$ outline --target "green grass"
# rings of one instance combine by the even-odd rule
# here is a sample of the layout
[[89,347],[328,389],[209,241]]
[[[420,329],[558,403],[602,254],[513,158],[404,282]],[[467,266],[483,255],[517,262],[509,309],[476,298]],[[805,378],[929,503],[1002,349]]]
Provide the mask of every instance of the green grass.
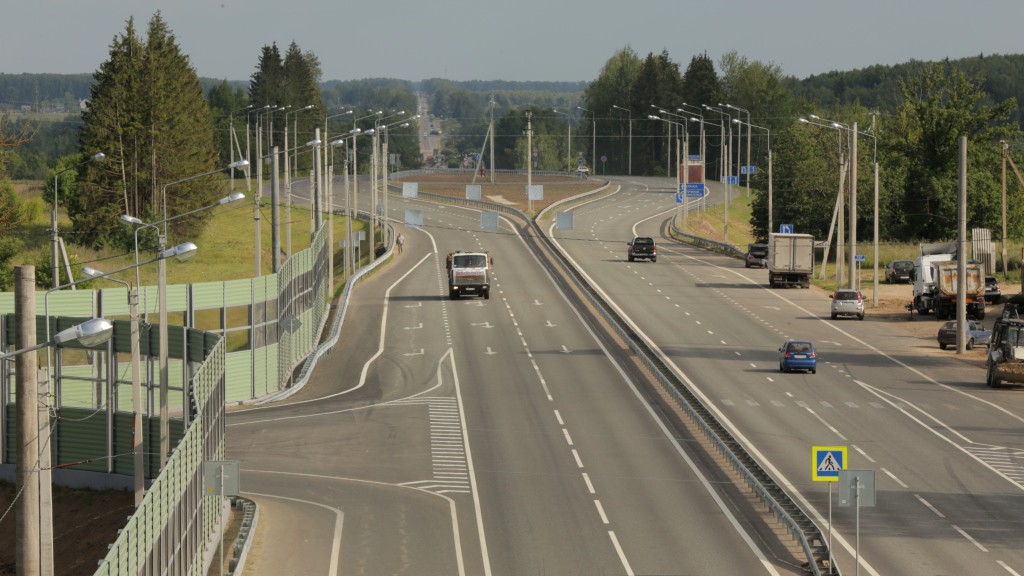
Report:
[[[255,225],[252,195],[248,194],[245,200],[215,208],[206,228],[197,238],[169,238],[169,245],[192,240],[200,249],[192,260],[182,263],[171,260],[166,265],[168,284],[231,280],[252,277],[255,271]],[[18,233],[25,243],[24,251],[14,260],[14,264],[50,263],[50,213],[46,209]],[[81,265],[88,265],[101,270],[112,270],[135,264],[134,251],[114,250],[94,250],[71,244],[65,240],[76,278],[81,278],[78,270]],[[272,270],[272,233],[271,208],[265,196],[260,214],[261,252],[261,272],[268,275]],[[310,213],[306,207],[293,206],[291,211],[292,231],[292,252],[297,252],[310,246]],[[153,263],[140,267],[141,285],[157,285],[159,268]],[[39,197],[42,184],[21,182],[15,187],[23,198]],[[335,247],[337,252],[337,241],[344,237],[345,217],[334,217]],[[281,207],[280,248],[286,249],[285,207]],[[338,283],[343,276],[342,259],[339,255],[335,261],[335,279]],[[134,271],[130,270],[114,276],[135,284]],[[58,228],[67,232],[72,224],[61,212]],[[353,219],[353,231],[366,230],[367,223]],[[113,282],[98,281],[90,283],[91,287],[117,286]],[[152,252],[139,254],[142,261],[154,258]],[[225,185],[225,195],[229,192]]]

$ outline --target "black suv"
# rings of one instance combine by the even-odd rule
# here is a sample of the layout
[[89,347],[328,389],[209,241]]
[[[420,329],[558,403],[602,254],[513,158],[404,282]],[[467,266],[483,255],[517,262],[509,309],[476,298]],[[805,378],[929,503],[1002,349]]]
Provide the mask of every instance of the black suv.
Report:
[[914,265],[913,261],[907,260],[895,260],[890,262],[886,267],[885,274],[885,279],[887,283],[891,284],[899,282],[911,282]]
[[656,262],[657,256],[657,248],[654,240],[649,237],[635,237],[627,243],[627,255],[628,261],[632,262],[637,259],[648,259],[652,262]]
[[752,243],[748,245],[748,251],[745,257],[745,268],[757,267],[760,268],[767,266],[768,250],[768,245],[761,243]]

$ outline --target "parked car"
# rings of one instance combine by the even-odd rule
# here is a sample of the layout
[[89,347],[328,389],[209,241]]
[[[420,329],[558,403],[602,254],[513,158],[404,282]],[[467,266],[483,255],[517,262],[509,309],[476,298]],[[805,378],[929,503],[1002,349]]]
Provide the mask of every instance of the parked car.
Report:
[[[968,320],[966,349],[970,350],[976,345],[983,345],[987,346],[991,343],[992,332],[984,328],[980,322],[973,320]],[[944,323],[937,333],[937,340],[940,348],[944,350],[949,346],[956,347],[957,335],[957,320],[951,320]]]
[[757,267],[760,268],[767,267],[768,249],[768,245],[761,243],[752,243],[748,245],[748,251],[745,257],[745,268]]
[[813,374],[816,373],[816,363],[817,359],[814,345],[812,342],[804,340],[788,340],[780,347],[779,372],[787,372],[795,370],[806,370]]
[[999,303],[1002,297],[1001,291],[997,279],[993,276],[985,276],[985,298],[986,302],[994,304]]
[[893,260],[888,263],[885,272],[885,279],[887,283],[891,284],[900,282],[904,282],[908,283],[912,281],[912,275],[914,267],[913,261],[909,260]]
[[840,289],[833,294],[831,306],[831,319],[836,319],[840,316],[853,316],[863,321],[865,315],[864,308],[864,301],[860,291],[849,289]]

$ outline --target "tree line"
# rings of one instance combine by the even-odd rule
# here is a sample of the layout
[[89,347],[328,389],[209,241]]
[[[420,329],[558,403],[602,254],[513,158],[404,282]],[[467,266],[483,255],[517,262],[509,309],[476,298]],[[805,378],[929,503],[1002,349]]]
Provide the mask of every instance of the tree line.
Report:
[[[495,117],[495,167],[523,168],[529,158],[538,169],[561,170],[581,156],[598,173],[666,176],[672,171],[678,141],[691,156],[703,152],[708,179],[724,173],[726,144],[735,173],[736,153],[749,154],[757,173],[748,179],[754,191],[752,226],[758,237],[767,237],[767,161],[770,134],[773,160],[774,222],[786,222],[822,238],[827,230],[839,183],[839,162],[851,152],[841,144],[855,121],[861,133],[857,188],[869,191],[874,160],[881,166],[882,229],[885,240],[908,241],[950,238],[955,225],[956,139],[967,134],[971,143],[969,225],[998,229],[1000,140],[1009,141],[1011,155],[1020,156],[1024,56],[986,56],[933,63],[914,62],[818,75],[801,80],[785,76],[779,66],[729,52],[714,63],[705,53],[692,56],[685,70],[666,51],[641,57],[628,46],[614,52],[591,83],[424,80],[418,83],[385,78],[323,82],[318,57],[292,42],[283,53],[275,43],[263,46],[248,83],[199,78],[158,11],[141,36],[131,19],[110,45],[109,57],[89,79],[87,110],[50,123],[0,103],[0,177],[41,177],[48,182],[55,172],[79,164],[98,150],[108,155],[104,163],[87,163],[59,179],[57,194],[73,222],[71,240],[88,246],[128,245],[129,235],[116,219],[125,212],[152,222],[163,214],[163,185],[188,176],[216,170],[234,159],[255,154],[244,136],[260,124],[266,148],[283,145],[287,119],[290,147],[311,140],[318,128],[330,139],[382,123],[396,123],[389,131],[390,152],[400,154],[402,167],[419,166],[417,127],[398,124],[416,111],[418,92],[428,97],[432,114],[444,119],[446,155],[456,164],[460,156],[480,152],[491,109]],[[81,75],[0,75],[0,92],[18,103],[31,93],[33,103],[79,99]],[[208,178],[176,183],[167,197],[169,215],[210,203],[216,193]],[[9,235],[2,225],[19,217],[0,191],[0,236]],[[798,122],[796,118],[813,115],[841,123],[845,132]],[[859,230],[869,230],[870,194],[858,196]],[[1009,236],[1024,237],[1024,213],[1009,211]],[[175,234],[192,234],[204,225],[201,216],[175,223]],[[361,145],[356,161],[365,172],[371,147]],[[299,173],[310,170],[311,154],[299,154]],[[1019,206],[1022,190],[1010,184],[1011,206]],[[526,150],[527,111],[533,133],[533,150]]]

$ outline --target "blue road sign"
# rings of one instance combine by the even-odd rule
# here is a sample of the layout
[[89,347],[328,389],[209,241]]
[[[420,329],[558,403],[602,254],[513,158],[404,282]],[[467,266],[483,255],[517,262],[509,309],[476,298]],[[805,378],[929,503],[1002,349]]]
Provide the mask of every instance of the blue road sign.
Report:
[[786,234],[793,234],[793,224],[780,224],[779,229],[779,233]]
[[721,182],[722,184],[739,185],[739,176],[729,176],[727,177],[722,177]]
[[678,205],[683,203],[683,193],[684,192],[680,191],[675,194],[675,201]]
[[705,194],[705,185],[702,183],[686,183],[686,191],[687,197],[694,198],[702,198]]
[[856,262],[861,262],[865,261],[865,255],[861,254],[856,254],[854,259],[855,259]]
[[755,166],[745,165],[747,166],[741,166],[740,173],[744,175],[752,175],[757,173],[757,167]]
[[822,482],[839,482],[839,474],[841,470],[846,470],[848,462],[847,455],[847,447],[843,446],[812,446],[812,480]]

